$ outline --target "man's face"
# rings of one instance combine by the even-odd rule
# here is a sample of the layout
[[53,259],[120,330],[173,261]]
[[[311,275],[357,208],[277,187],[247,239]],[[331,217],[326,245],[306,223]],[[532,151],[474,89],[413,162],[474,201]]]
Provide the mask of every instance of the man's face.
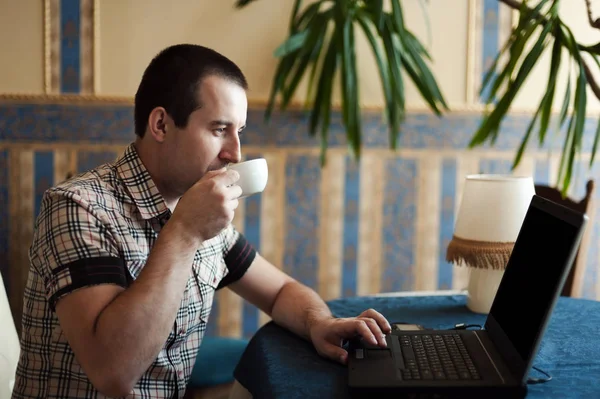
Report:
[[187,127],[183,129],[179,129],[172,125],[175,134],[167,134],[165,142],[168,155],[169,170],[167,174],[172,182],[164,182],[169,185],[176,195],[182,195],[208,171],[219,169],[230,163],[238,163],[241,158],[240,140],[239,135],[246,125],[247,109],[247,99],[245,90],[237,84],[219,76],[207,76],[201,83],[198,90],[199,108],[190,114]]

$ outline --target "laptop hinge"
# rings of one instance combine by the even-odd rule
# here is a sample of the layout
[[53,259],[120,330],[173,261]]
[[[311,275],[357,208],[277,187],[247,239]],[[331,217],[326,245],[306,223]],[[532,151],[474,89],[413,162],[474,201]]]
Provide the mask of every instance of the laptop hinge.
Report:
[[506,382],[502,374],[499,370],[494,360],[489,353],[487,349],[481,340],[478,334],[477,335],[475,331],[473,331],[473,333],[479,342],[485,353],[488,358],[496,371],[498,375],[501,379],[503,383],[507,383]]

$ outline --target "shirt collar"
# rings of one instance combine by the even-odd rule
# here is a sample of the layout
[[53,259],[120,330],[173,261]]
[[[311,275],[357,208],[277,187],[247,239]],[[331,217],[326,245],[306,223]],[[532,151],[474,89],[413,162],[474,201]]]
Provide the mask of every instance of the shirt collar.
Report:
[[132,142],[126,149],[123,155],[116,163],[117,171],[125,186],[138,209],[143,219],[151,219],[169,212],[169,210],[163,198],[151,177],[148,171],[142,162]]

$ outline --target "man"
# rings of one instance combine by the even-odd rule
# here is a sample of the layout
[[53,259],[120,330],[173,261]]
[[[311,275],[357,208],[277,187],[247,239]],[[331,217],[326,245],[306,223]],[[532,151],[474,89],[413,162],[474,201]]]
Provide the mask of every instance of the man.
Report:
[[74,178],[45,192],[30,253],[31,267],[25,294],[21,356],[13,398],[117,397],[156,398],[183,397],[206,326],[215,290],[226,286],[267,313],[277,323],[311,342],[322,357],[345,363],[347,354],[340,344],[343,339],[359,335],[375,344],[386,345],[382,333],[391,331],[388,321],[372,309],[354,318],[336,319],[315,292],[291,278],[259,255],[231,223],[242,190],[235,184],[240,175],[223,167],[240,161],[240,137],[247,118],[246,78],[233,62],[212,50],[197,45],[176,45],[161,51],[146,69],[135,97],[135,132],[137,137],[119,160]]

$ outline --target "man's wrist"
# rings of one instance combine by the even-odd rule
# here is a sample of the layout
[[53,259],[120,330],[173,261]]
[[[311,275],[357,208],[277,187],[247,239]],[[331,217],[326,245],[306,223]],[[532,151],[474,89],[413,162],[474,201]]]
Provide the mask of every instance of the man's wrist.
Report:
[[309,337],[313,334],[311,332],[315,326],[320,324],[320,323],[334,319],[334,317],[329,310],[321,309],[308,308],[306,311],[306,317],[305,322],[307,334]]
[[171,231],[171,234],[174,234],[180,242],[184,243],[196,249],[201,246],[204,240],[202,237],[197,234],[192,233],[187,227],[185,222],[181,221],[174,214],[166,225],[165,224],[164,230]]

